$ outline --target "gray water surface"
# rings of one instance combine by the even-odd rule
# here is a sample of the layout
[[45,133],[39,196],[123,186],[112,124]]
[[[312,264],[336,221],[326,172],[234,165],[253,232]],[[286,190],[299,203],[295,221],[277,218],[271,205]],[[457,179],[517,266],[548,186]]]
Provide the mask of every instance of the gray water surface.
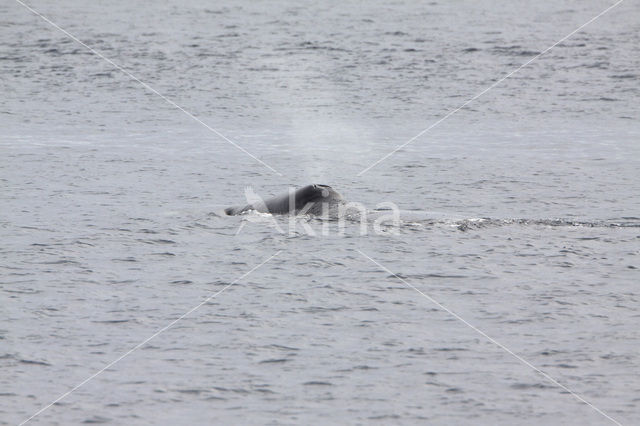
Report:
[[[281,173],[276,174],[12,0],[0,3],[0,423],[19,424],[214,294],[223,292],[31,420],[33,424],[111,423],[116,424],[607,424],[612,422],[432,302],[438,302],[622,424],[640,424],[639,284],[640,252],[640,8],[634,0],[624,2],[366,173],[357,174],[614,3],[603,1],[536,3],[521,1],[299,3],[295,2],[129,2],[31,1],[32,7]],[[394,202],[404,213],[398,232],[362,234],[358,223],[347,223],[343,232],[318,220],[277,218],[285,234],[252,217],[219,217],[210,213],[243,203],[247,185],[265,197],[311,183],[329,184],[346,198],[374,209],[381,202]],[[275,254],[266,264],[242,276]]]

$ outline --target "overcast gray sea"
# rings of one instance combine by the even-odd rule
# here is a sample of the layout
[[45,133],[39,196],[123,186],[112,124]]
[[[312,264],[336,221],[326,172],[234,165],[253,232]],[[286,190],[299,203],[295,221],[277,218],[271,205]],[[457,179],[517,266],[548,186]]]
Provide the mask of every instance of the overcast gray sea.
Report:
[[[611,1],[255,2],[30,0],[29,6],[87,45],[81,45],[15,0],[2,0],[0,12],[0,424],[39,424],[404,424],[557,425],[640,424],[640,3],[626,0],[546,53],[547,49],[615,3]],[[311,183],[329,184],[345,198],[373,210],[385,201],[402,209],[400,226],[375,233],[371,218],[339,225],[311,218],[215,215],[226,206],[246,204],[245,187],[266,198]],[[370,169],[362,171],[435,123],[434,127]],[[499,81],[534,57],[532,63]],[[442,119],[478,94],[470,104]]]

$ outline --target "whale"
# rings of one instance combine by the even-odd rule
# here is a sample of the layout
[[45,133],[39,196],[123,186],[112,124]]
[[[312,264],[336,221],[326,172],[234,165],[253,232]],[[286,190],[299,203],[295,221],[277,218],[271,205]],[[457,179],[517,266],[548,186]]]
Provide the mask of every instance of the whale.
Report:
[[329,185],[315,184],[311,184],[265,200],[260,199],[257,195],[253,194],[253,196],[246,191],[247,199],[250,203],[243,206],[228,207],[224,211],[226,215],[237,215],[252,211],[263,213],[278,214],[306,214],[319,216],[333,209],[343,202],[343,197]]

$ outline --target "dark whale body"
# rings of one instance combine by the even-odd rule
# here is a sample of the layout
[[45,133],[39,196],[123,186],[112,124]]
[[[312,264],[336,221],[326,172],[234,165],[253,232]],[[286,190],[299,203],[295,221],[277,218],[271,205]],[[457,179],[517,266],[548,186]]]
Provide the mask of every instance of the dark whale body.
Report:
[[[315,215],[320,215],[330,210],[343,201],[342,196],[328,185],[313,184],[263,201],[254,202],[243,207],[229,207],[224,210],[227,215],[237,215],[252,210],[259,212],[275,214],[299,213]],[[323,203],[326,208],[323,212]]]

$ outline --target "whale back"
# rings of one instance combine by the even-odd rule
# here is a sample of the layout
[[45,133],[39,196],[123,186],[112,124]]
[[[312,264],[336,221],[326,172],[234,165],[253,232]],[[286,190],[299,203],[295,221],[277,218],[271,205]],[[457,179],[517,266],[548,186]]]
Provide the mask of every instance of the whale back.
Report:
[[264,213],[278,214],[295,213],[303,212],[308,214],[319,215],[322,213],[322,204],[326,203],[331,206],[331,205],[342,201],[342,196],[334,190],[329,185],[312,184],[299,189],[291,193],[286,193],[263,201],[250,204],[243,207],[230,207],[224,210],[227,215],[237,215],[252,210]]

